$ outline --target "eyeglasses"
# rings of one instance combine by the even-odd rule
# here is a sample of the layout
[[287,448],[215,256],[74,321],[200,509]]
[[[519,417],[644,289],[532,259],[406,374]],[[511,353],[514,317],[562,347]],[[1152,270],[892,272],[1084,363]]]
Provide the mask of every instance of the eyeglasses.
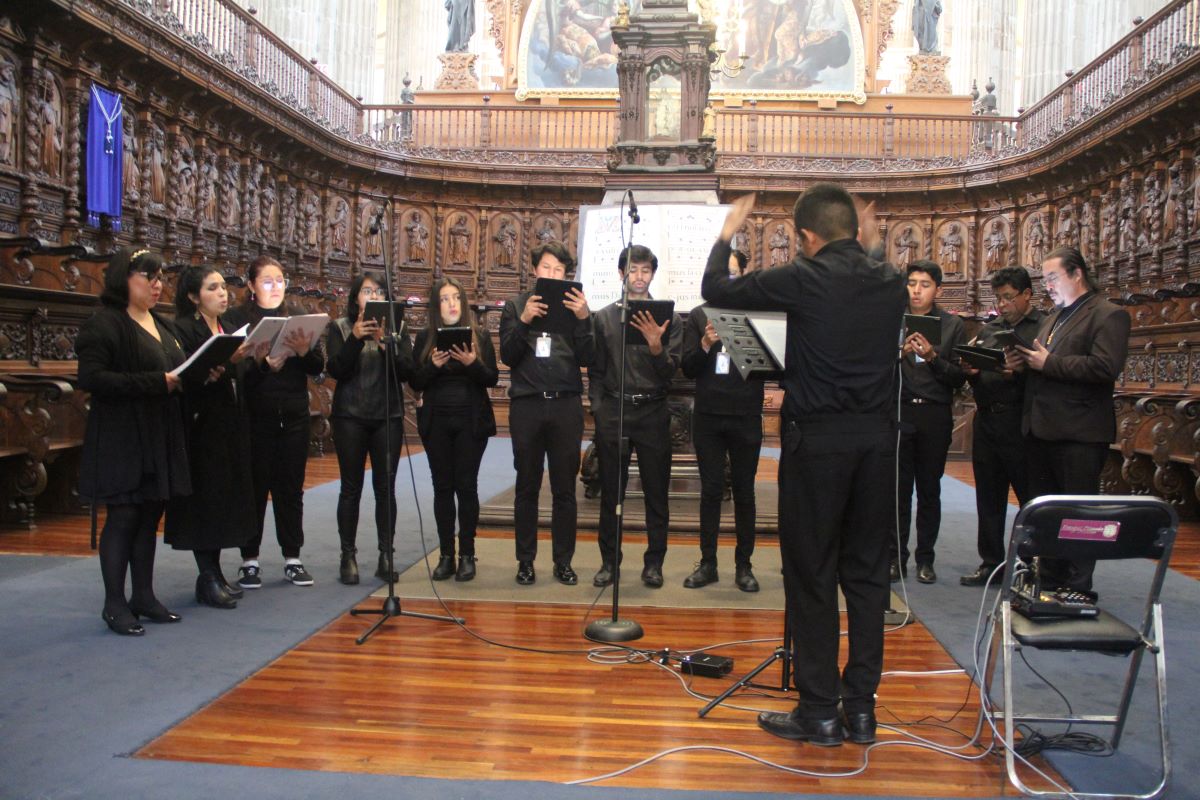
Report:
[[378,288],[361,288],[359,294],[366,297],[385,297],[385,290]]
[[266,290],[271,290],[277,288],[287,289],[290,281],[286,278],[276,279],[268,278],[261,281],[261,286]]
[[164,279],[164,275],[162,271],[158,271],[152,275],[144,272],[134,272],[143,277],[150,283],[162,283]]
[[1011,304],[1021,297],[1021,293],[1013,293],[1009,294],[997,294],[994,301],[998,304]]
[[1055,284],[1063,277],[1063,273],[1053,272],[1044,273],[1043,278],[1043,282],[1047,285]]

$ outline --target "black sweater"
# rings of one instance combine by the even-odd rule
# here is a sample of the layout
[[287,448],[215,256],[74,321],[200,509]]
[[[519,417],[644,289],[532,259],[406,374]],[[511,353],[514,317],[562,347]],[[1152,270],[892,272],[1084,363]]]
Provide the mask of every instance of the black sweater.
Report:
[[745,381],[731,363],[727,374],[716,374],[718,355],[723,349],[723,345],[719,340],[706,353],[701,345],[707,322],[704,306],[696,306],[692,311],[684,327],[681,366],[684,375],[696,381],[694,408],[695,412],[725,415],[743,415],[761,412],[764,396],[764,381],[760,379]]
[[[318,340],[305,356],[290,356],[278,372],[271,371],[264,360],[258,369],[247,369],[245,375],[245,389],[247,402],[252,413],[291,416],[308,414],[308,375],[319,376],[325,369],[324,348]],[[305,313],[301,310],[282,306],[273,309],[264,309],[252,303],[238,307],[227,315],[234,330],[248,323],[251,331],[263,317],[291,316]]]

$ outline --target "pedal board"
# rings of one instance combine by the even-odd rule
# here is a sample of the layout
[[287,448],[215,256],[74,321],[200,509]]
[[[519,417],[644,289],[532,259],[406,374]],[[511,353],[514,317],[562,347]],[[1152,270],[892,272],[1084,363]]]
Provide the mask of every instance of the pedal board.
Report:
[[1021,592],[1016,593],[1013,600],[1013,609],[1029,619],[1040,620],[1059,618],[1096,618],[1100,611],[1093,601],[1093,597],[1087,593],[1070,590],[1056,590],[1054,591],[1042,591],[1036,594]]

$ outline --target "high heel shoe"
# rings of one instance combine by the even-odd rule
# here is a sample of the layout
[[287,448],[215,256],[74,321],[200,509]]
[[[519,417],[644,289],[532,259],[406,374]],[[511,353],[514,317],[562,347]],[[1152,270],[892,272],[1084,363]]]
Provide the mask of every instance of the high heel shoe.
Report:
[[160,603],[156,601],[154,607],[147,607],[135,606],[132,602],[130,605],[130,610],[135,617],[144,617],[152,622],[160,624],[165,623],[177,623],[183,620],[181,616],[172,612]]
[[217,576],[225,591],[230,597],[236,600],[241,599],[244,595],[244,590],[235,584],[230,584],[218,568]]
[[210,574],[200,574],[197,579],[195,590],[196,601],[201,604],[222,609],[232,609],[237,607],[237,601],[226,592],[218,576]]
[[145,634],[145,629],[131,612],[124,610],[115,614],[107,611],[102,611],[102,618],[112,632],[126,636],[141,636]]

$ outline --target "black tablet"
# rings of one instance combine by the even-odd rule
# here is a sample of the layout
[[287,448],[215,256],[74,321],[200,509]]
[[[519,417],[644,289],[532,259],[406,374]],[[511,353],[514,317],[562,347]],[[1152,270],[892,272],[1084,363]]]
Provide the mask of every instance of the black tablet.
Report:
[[394,316],[397,328],[401,328],[404,317],[405,303],[400,301],[388,301],[368,301],[365,306],[362,315],[363,320],[372,319],[378,322],[380,326],[386,329],[389,321],[389,305],[394,308]]
[[538,277],[532,293],[541,297],[541,302],[548,306],[546,317],[536,317],[531,323],[530,327],[536,330],[567,335],[573,332],[578,320],[573,311],[566,307],[563,302],[566,294],[574,289],[582,293],[583,285],[579,282]]
[[905,338],[914,333],[920,333],[934,347],[941,345],[941,317],[927,315],[905,314],[904,319],[906,329]]
[[[633,318],[640,312],[648,312],[660,326],[669,320],[673,320],[674,312],[674,301],[668,300],[629,300],[628,318],[626,329],[625,343],[629,345],[647,345],[644,335],[633,325]],[[670,325],[663,335],[664,347],[669,338],[670,332]]]
[[436,349],[443,351],[450,351],[455,346],[466,349],[470,349],[472,345],[472,329],[466,325],[459,327],[442,327],[437,330]]
[[1034,349],[1032,343],[1027,341],[1014,330],[1000,330],[993,333],[993,339],[1000,345],[1006,348],[1019,346],[1030,350]]
[[1004,350],[975,346],[966,345],[954,347],[954,354],[974,368],[982,370],[995,370],[1003,368],[1005,361]]

